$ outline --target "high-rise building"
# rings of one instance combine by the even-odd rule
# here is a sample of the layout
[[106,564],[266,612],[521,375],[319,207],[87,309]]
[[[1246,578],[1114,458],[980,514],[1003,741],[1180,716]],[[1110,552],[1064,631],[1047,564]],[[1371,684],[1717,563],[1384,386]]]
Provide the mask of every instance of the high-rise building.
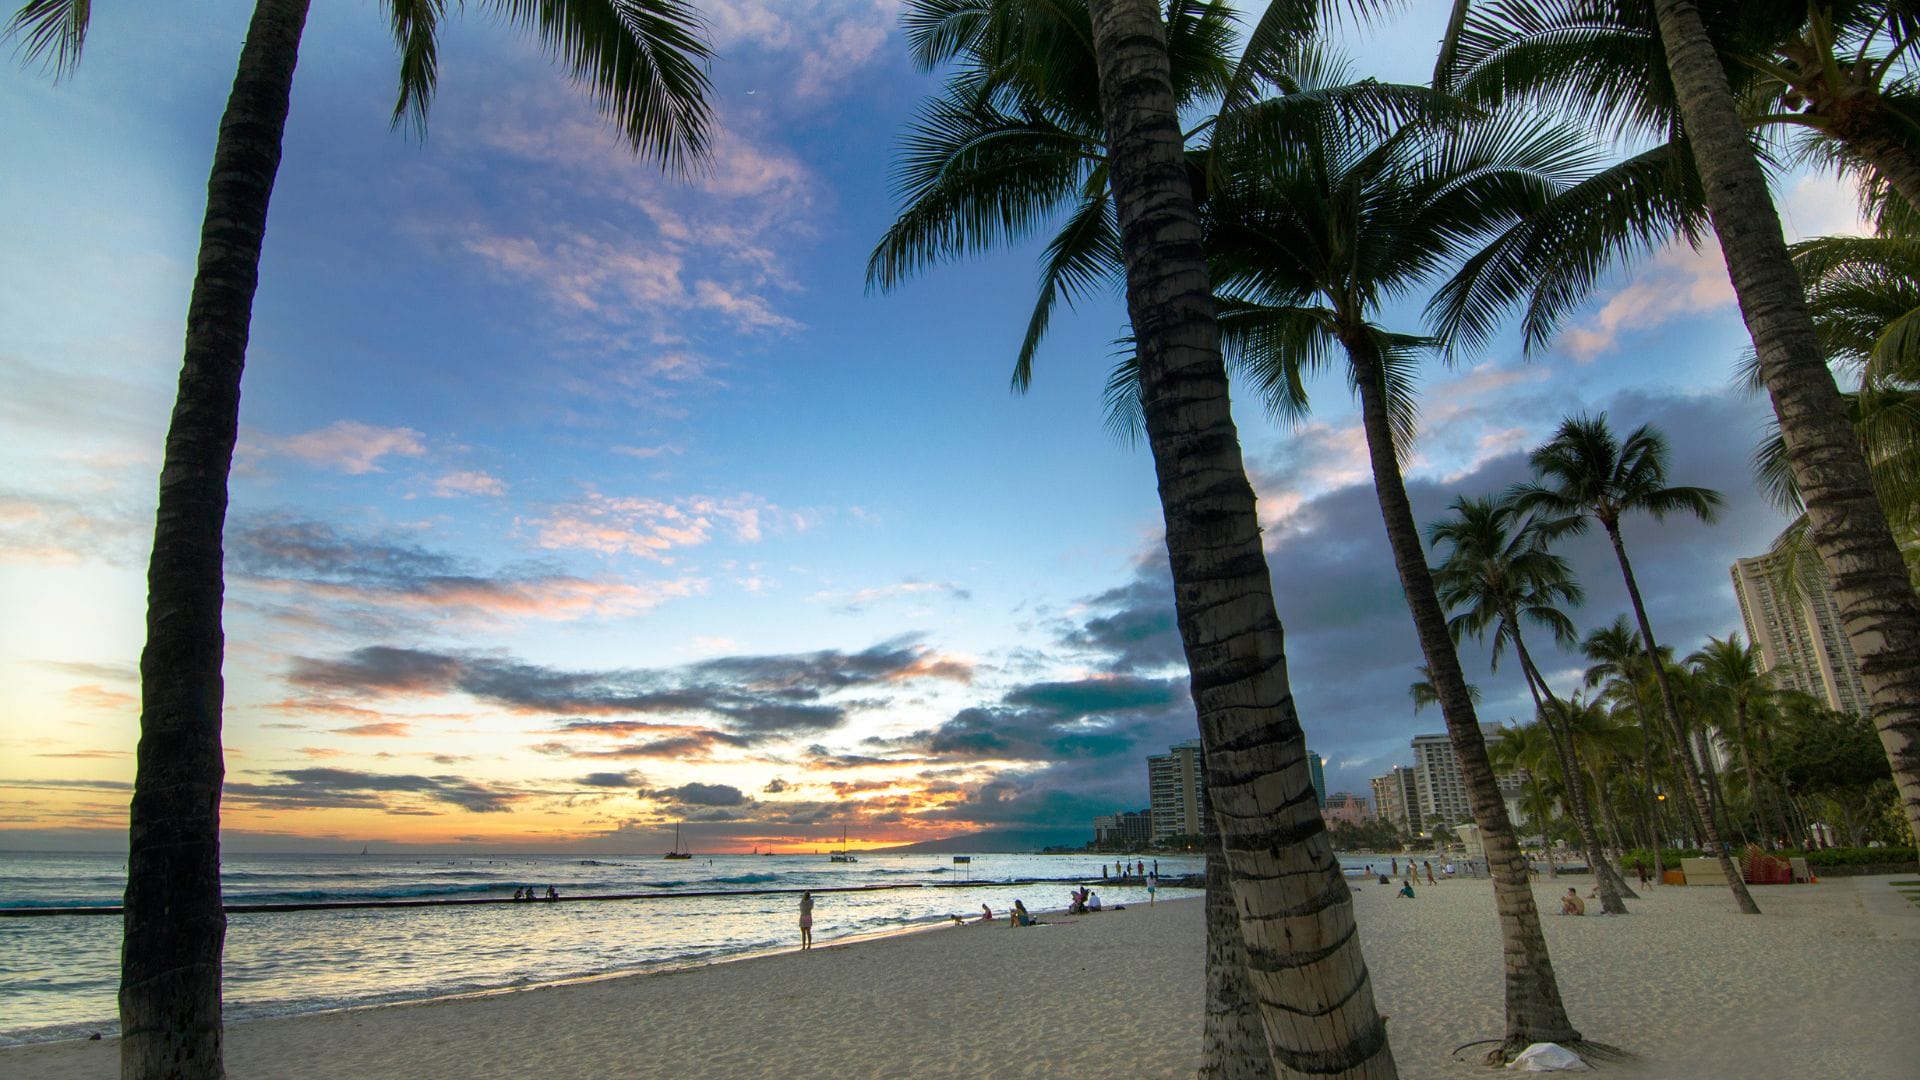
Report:
[[[1450,826],[1474,822],[1470,795],[1449,737],[1444,734],[1417,735],[1411,742],[1414,764],[1416,798],[1420,820],[1415,827],[1416,831],[1438,818]],[[1496,782],[1511,818],[1518,820],[1515,813],[1524,793],[1524,773],[1496,774]],[[1482,736],[1490,742],[1500,737],[1501,730],[1498,725],[1480,724]]]
[[1311,782],[1317,802],[1324,806],[1327,800],[1327,795],[1323,760],[1317,752],[1308,751],[1307,758]]
[[1803,559],[1797,568],[1798,589],[1785,590],[1780,576],[1784,557],[1772,554],[1736,560],[1730,572],[1749,639],[1760,648],[1762,670],[1773,673],[1778,686],[1789,687],[1826,701],[1832,709],[1867,715],[1869,702],[1853,649],[1841,623],[1830,579],[1822,562],[1816,558]]
[[1213,824],[1207,799],[1200,740],[1195,739],[1172,746],[1167,754],[1150,756],[1147,760],[1149,781],[1152,839],[1156,842],[1175,836],[1194,836],[1212,834]]
[[1152,841],[1152,814],[1147,810],[1122,812],[1110,815],[1099,815],[1094,818],[1094,840],[1097,845],[1145,846]]
[[1419,813],[1419,798],[1415,770],[1396,764],[1390,772],[1371,781],[1375,804],[1379,817],[1392,823],[1404,831],[1413,832],[1418,830],[1418,826],[1412,819],[1412,815]]

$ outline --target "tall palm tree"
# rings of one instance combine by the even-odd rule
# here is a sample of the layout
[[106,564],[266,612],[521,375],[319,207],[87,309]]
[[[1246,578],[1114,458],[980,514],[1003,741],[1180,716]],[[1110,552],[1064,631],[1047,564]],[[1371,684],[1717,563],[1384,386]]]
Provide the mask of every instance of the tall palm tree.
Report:
[[[1659,163],[1616,173],[1612,186],[1585,191],[1573,212],[1514,230],[1435,298],[1448,311],[1440,319],[1466,341],[1482,335],[1497,321],[1491,313],[1511,303],[1527,303],[1529,345],[1542,343],[1555,320],[1574,307],[1618,255],[1650,251],[1678,233],[1695,240],[1702,206],[1717,235],[1786,445],[1789,465],[1807,505],[1812,543],[1830,574],[1910,827],[1920,834],[1920,598],[1910,586],[1898,546],[1874,494],[1868,465],[1854,437],[1846,407],[1820,349],[1724,56],[1752,54],[1754,49],[1720,48],[1729,37],[1753,34],[1752,5],[1729,7],[1739,16],[1710,33],[1697,0],[1652,0],[1651,38],[1665,69],[1617,50],[1590,63],[1558,63],[1559,82],[1546,91],[1600,116],[1625,117],[1663,139],[1674,130],[1685,134],[1684,149]],[[1906,5],[1896,5],[1888,36],[1911,63],[1914,28]],[[1762,27],[1755,41],[1780,43],[1778,27]],[[1861,151],[1841,149],[1841,156],[1872,169]],[[1787,35],[1801,26],[1797,10]],[[1887,182],[1876,168],[1869,182]]]
[[1343,64],[1308,46],[1268,63],[1268,76],[1283,93],[1261,105],[1267,114],[1234,144],[1216,140],[1209,157],[1208,238],[1223,304],[1222,331],[1275,413],[1290,416],[1303,411],[1305,374],[1340,359],[1358,396],[1377,498],[1398,575],[1486,851],[1508,956],[1506,1053],[1513,1055],[1535,1041],[1578,1041],[1558,994],[1525,861],[1512,829],[1408,500],[1398,458],[1412,436],[1411,369],[1426,341],[1382,327],[1380,307],[1467,255],[1475,241],[1543,204],[1576,178],[1588,160],[1582,136],[1555,128],[1519,128],[1479,119],[1442,94],[1354,81]]
[[1583,595],[1564,559],[1550,552],[1535,520],[1507,499],[1458,497],[1450,505],[1451,517],[1428,524],[1428,541],[1437,549],[1446,548],[1442,564],[1431,571],[1440,601],[1455,612],[1447,628],[1456,642],[1469,635],[1481,640],[1491,631],[1495,666],[1507,644],[1512,644],[1538,715],[1554,737],[1560,765],[1568,786],[1568,804],[1599,887],[1603,911],[1625,914],[1623,895],[1629,891],[1613,870],[1595,830],[1570,736],[1556,724],[1553,709],[1559,701],[1535,664],[1524,640],[1523,622],[1546,629],[1558,643],[1572,644],[1573,626],[1560,605],[1578,603]]
[[[222,782],[223,530],[242,376],[269,200],[278,165],[295,67],[310,0],[257,0],[216,142],[178,394],[167,438],[148,586],[147,640],[141,659],[143,704],[132,802],[120,1003],[123,1077],[216,1077],[222,1074],[220,978],[225,922],[219,883],[219,805]],[[682,167],[705,152],[707,127],[705,46],[694,11],[679,0],[488,0],[483,7],[536,35],[619,128],[628,145],[670,167]],[[437,35],[444,0],[386,0],[402,64],[394,120],[423,124],[437,77]],[[7,26],[23,36],[25,57],[50,61],[58,75],[79,60],[91,9],[89,0],[29,0]]]
[[[1179,122],[1180,103],[1196,84],[1232,92],[1204,56],[1224,55],[1225,39],[1211,33],[1191,55],[1195,32],[1222,5],[1175,3],[1165,22],[1153,0],[1062,0],[1048,5],[1007,0],[918,0],[906,16],[917,60],[928,68],[955,65],[945,94],[924,111],[900,177],[908,205],[870,264],[871,278],[884,287],[914,269],[1024,233],[1056,207],[1071,207],[1070,227],[1049,250],[1047,284],[1097,282],[1109,265],[1123,268],[1138,365],[1137,392],[1159,483],[1179,624],[1191,677],[1213,803],[1239,916],[1251,995],[1259,1006],[1274,1067],[1282,1074],[1392,1076],[1393,1062],[1354,932],[1351,900],[1313,796],[1254,504],[1232,418],[1202,238]],[[1052,306],[1045,296],[1036,314],[1040,331]],[[1302,952],[1301,941],[1326,943]]]
[[[1560,533],[1579,533],[1596,521],[1606,533],[1618,563],[1658,692],[1665,720],[1677,739],[1683,724],[1666,664],[1659,663],[1659,648],[1621,534],[1622,517],[1641,512],[1661,521],[1669,514],[1686,514],[1711,523],[1723,501],[1717,491],[1667,483],[1669,449],[1664,435],[1644,424],[1619,440],[1602,414],[1568,416],[1548,442],[1530,452],[1529,461],[1537,482],[1517,486],[1512,494],[1519,507],[1555,516],[1549,528]],[[1757,907],[1706,813],[1705,790],[1688,754],[1680,757],[1688,778],[1687,789],[1706,818],[1708,844],[1714,849],[1741,912],[1758,914]]]

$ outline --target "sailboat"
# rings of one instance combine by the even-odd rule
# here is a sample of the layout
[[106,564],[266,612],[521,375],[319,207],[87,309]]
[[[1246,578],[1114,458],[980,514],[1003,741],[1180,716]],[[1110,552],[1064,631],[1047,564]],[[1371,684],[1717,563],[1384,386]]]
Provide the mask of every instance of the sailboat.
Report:
[[675,825],[675,839],[673,849],[663,855],[664,860],[691,860],[692,854],[682,846],[680,835],[680,824]]
[[829,858],[830,863],[857,863],[858,859],[847,850],[846,831],[843,826],[842,848],[838,851],[830,853]]

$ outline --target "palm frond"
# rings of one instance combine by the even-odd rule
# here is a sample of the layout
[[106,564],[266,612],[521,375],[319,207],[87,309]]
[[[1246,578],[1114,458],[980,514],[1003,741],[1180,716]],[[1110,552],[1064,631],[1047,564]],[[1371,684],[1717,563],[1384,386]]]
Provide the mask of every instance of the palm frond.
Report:
[[424,137],[429,106],[437,86],[438,72],[438,27],[445,13],[445,0],[387,0],[392,33],[401,58],[398,95],[391,120],[393,127],[408,121],[416,136]]
[[18,36],[17,54],[23,64],[39,64],[58,81],[70,73],[78,63],[83,50],[90,19],[91,0],[28,0],[0,30],[0,39]]
[[707,70],[712,56],[698,12],[682,0],[486,0],[486,6],[506,21],[534,32],[544,47],[589,94],[633,149],[675,172],[690,171],[708,152],[711,111],[706,99],[711,88]]
[[1049,325],[1053,308],[1061,300],[1072,306],[1076,298],[1104,283],[1111,284],[1117,268],[1122,266],[1117,223],[1108,190],[1105,167],[1090,172],[1082,194],[1080,205],[1048,244],[1043,261],[1040,292],[1016,359],[1011,385],[1016,392],[1024,392],[1031,386],[1034,357]]

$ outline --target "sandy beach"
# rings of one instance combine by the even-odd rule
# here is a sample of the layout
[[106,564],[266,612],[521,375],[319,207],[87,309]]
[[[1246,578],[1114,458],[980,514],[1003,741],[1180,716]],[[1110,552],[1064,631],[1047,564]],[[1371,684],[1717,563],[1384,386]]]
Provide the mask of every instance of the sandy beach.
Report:
[[[1040,928],[972,924],[697,968],[470,998],[233,1024],[227,1030],[228,1074],[244,1080],[320,1080],[622,1077],[1174,1077],[1190,1075],[1198,1063],[1204,933],[1201,902],[1188,900],[1079,917],[1053,916]],[[1604,1069],[1622,1077],[1909,1077],[1920,1058],[1920,911],[1881,877],[1756,890],[1763,917],[1739,917],[1724,889],[1671,887],[1654,890],[1625,918],[1547,918],[1546,930],[1569,1010],[1584,1034],[1637,1055]],[[1361,885],[1355,895],[1366,954],[1403,1078],[1485,1075],[1454,1047],[1501,1034],[1497,936],[1487,882],[1456,879],[1399,900],[1388,886]],[[117,1045],[104,1041],[36,1045],[0,1051],[0,1075],[47,1080],[104,1080],[117,1074]],[[1536,892],[1545,910],[1570,881],[1543,878]]]

